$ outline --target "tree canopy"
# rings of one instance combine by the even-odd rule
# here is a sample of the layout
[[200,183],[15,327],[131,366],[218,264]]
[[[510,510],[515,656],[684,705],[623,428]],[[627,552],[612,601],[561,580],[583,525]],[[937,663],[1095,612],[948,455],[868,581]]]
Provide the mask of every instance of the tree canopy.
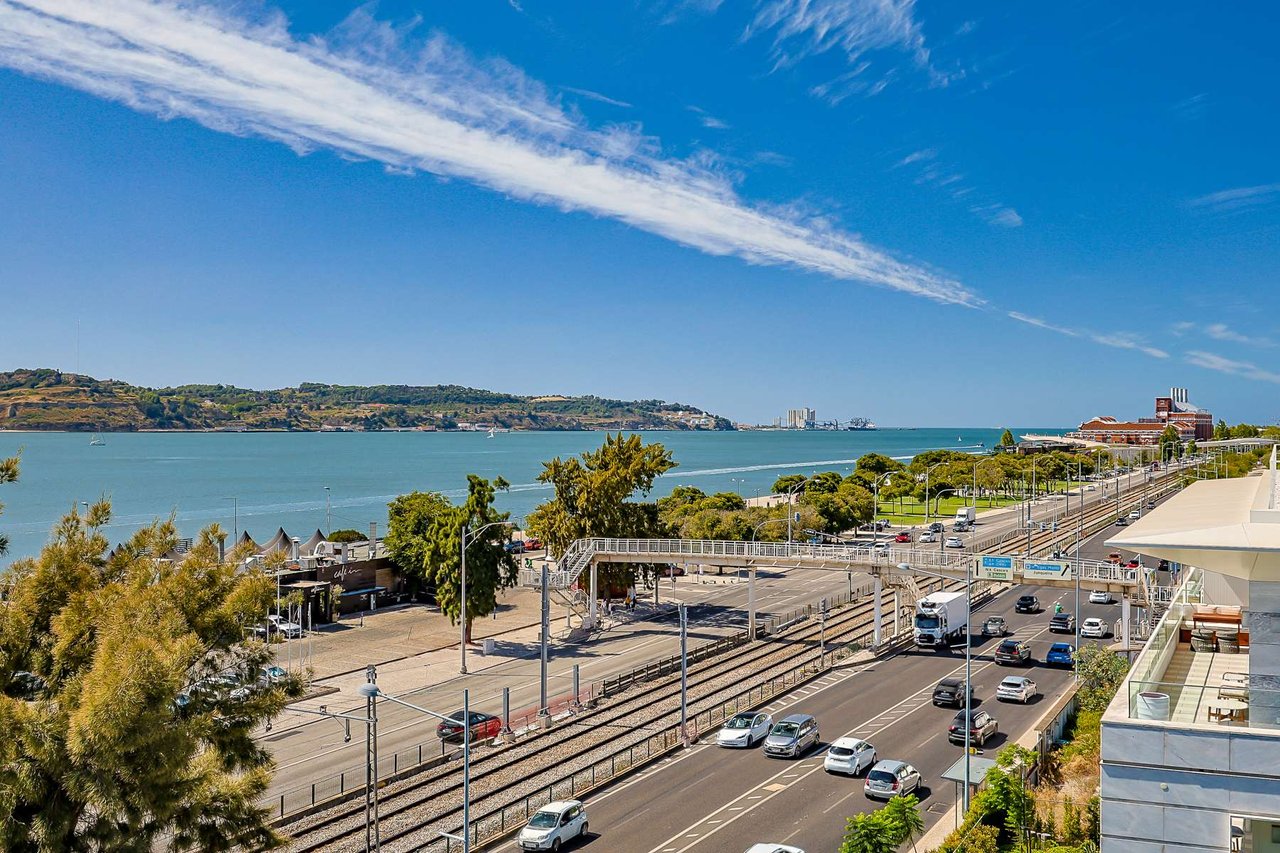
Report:
[[1011,447],[1015,446],[1016,442],[1011,430],[1005,429],[1003,432],[999,441],[999,445],[1003,447]]
[[[20,471],[19,457],[15,456],[0,460],[0,485],[17,481]],[[7,553],[9,544],[8,536],[0,532],[0,557]],[[0,501],[0,514],[3,513],[4,504]]]
[[518,564],[504,546],[510,539],[511,527],[503,524],[510,516],[494,509],[495,492],[509,487],[501,477],[492,481],[468,474],[468,496],[460,507],[439,493],[417,492],[399,496],[389,504],[389,524],[386,542],[393,561],[408,574],[433,586],[437,604],[455,625],[462,616],[461,596],[462,540],[464,526],[468,532],[466,559],[467,574],[465,635],[469,643],[473,621],[491,614],[496,607],[498,591],[515,585],[518,579]]
[[159,522],[140,531],[109,557],[103,530],[111,518],[111,506],[103,500],[81,515],[74,510],[60,521],[40,555],[11,565],[6,603],[0,610],[0,809],[0,848],[9,851],[149,850],[162,840],[178,849],[225,850],[240,846],[262,849],[277,844],[267,812],[256,804],[268,785],[272,760],[251,733],[278,712],[298,685],[272,686],[256,681],[270,654],[262,642],[245,640],[246,629],[265,617],[275,586],[260,570],[237,570],[235,561],[219,561],[219,546],[226,534],[215,525],[201,532],[193,547],[178,561],[156,559],[178,544],[173,522]]

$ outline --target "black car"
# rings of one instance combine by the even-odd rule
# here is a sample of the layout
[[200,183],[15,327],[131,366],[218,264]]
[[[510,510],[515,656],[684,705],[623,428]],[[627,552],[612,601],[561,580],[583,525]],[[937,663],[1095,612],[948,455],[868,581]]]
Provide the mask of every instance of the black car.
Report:
[[[949,677],[941,680],[936,687],[933,693],[932,699],[934,706],[944,706],[959,707],[964,704],[964,680],[960,678],[953,678]],[[969,687],[970,703],[973,704],[973,694],[972,683]]]
[[1019,598],[1015,604],[1015,612],[1020,613],[1035,613],[1040,611],[1041,607],[1037,597],[1034,595],[1024,595]]
[[[970,743],[982,747],[989,738],[998,733],[998,721],[987,712],[982,710],[973,710],[969,728]],[[965,739],[966,715],[965,711],[961,710],[956,715],[948,729],[948,740],[953,743],[963,743]]]
[[1073,615],[1066,613],[1059,613],[1051,617],[1048,628],[1051,633],[1074,633],[1075,629],[1075,621]]
[[1127,519],[1123,517],[1119,517],[1114,523],[1115,526],[1128,526],[1129,523]]
[[1157,567],[1157,571],[1170,571],[1170,562],[1166,559],[1161,559]]
[[1030,662],[1031,652],[1028,644],[1017,640],[1009,639],[1001,642],[994,654],[994,661],[999,665],[1020,664]]
[[941,522],[934,522],[929,525],[929,532],[939,533],[943,532],[945,528],[944,524]]

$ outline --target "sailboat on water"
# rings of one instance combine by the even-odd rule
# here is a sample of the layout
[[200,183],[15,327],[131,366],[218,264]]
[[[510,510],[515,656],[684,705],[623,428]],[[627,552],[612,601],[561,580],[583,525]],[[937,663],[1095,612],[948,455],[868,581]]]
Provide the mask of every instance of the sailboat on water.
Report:
[[89,445],[92,446],[105,446],[105,442],[99,434],[94,434],[91,438]]

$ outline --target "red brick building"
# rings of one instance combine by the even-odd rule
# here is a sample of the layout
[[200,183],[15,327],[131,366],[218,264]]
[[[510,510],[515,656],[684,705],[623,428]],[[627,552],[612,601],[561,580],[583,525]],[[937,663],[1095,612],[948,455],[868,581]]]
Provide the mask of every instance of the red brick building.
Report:
[[1212,438],[1214,424],[1212,414],[1190,404],[1187,400],[1187,390],[1182,388],[1172,388],[1169,396],[1155,397],[1155,417],[1122,421],[1110,416],[1097,416],[1085,422],[1071,436],[1112,444],[1157,445],[1161,434],[1167,425],[1171,425],[1177,430],[1180,440],[1184,442],[1194,439],[1200,441]]

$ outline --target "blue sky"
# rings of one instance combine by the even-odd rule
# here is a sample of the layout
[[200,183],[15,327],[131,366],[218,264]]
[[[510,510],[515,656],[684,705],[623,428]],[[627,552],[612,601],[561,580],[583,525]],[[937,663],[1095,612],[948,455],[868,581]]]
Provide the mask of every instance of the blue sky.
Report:
[[12,319],[0,341],[0,366],[76,366],[76,320],[80,320],[80,370],[150,385],[209,381],[270,388],[305,381],[459,383],[502,390],[674,398],[746,421],[768,421],[791,406],[814,405],[821,418],[865,415],[885,424],[1073,424],[1092,414],[1149,415],[1151,397],[1174,384],[1230,420],[1276,421],[1280,327],[1273,309],[1280,248],[1278,9],[1269,3],[1167,3],[1159,8],[892,0],[639,0],[617,3],[510,0],[178,4],[140,0],[0,0],[0,284]]

